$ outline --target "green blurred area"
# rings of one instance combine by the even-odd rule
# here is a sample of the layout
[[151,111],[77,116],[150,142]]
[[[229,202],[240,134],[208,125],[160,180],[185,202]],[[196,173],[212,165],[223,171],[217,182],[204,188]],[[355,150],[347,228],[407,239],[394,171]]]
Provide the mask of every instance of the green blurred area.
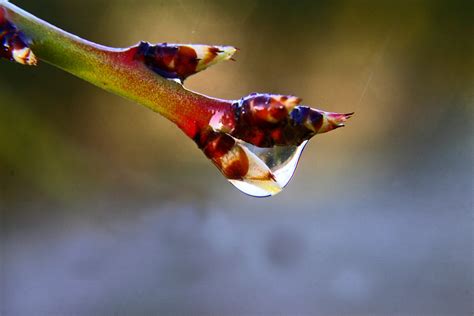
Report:
[[[237,62],[218,65],[187,80],[187,88],[219,98],[237,99],[252,92],[293,94],[302,97],[305,104],[328,111],[356,113],[346,128],[315,137],[303,155],[295,176],[286,189],[275,198],[260,200],[244,196],[230,185],[186,136],[167,120],[144,108],[103,91],[46,64],[30,68],[0,60],[0,202],[5,261],[3,288],[7,311],[28,313],[40,306],[47,314],[67,311],[86,315],[116,311],[118,306],[131,313],[159,311],[171,314],[191,312],[255,314],[275,311],[292,314],[406,313],[464,315],[472,311],[472,266],[473,102],[474,66],[472,33],[474,5],[472,1],[188,1],[39,1],[15,0],[15,4],[68,31],[98,43],[122,48],[140,41],[217,44],[238,46]],[[75,264],[83,259],[97,285],[76,285]],[[50,298],[30,289],[32,285],[52,284]],[[124,278],[131,286],[124,290],[115,278]],[[93,275],[100,261],[104,277]],[[40,257],[40,267],[26,264]],[[113,262],[104,261],[101,246]],[[19,276],[25,271],[34,271],[24,279]],[[90,289],[99,300],[91,303]],[[278,292],[287,287],[292,293]]]

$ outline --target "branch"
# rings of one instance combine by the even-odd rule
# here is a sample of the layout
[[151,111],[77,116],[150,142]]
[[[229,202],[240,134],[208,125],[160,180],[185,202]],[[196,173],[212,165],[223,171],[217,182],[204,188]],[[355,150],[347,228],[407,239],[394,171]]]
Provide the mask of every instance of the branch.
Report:
[[[41,61],[47,62],[97,86],[148,107],[176,123],[185,126],[191,120],[197,117],[208,122],[212,111],[224,111],[229,109],[231,102],[206,97],[184,89],[181,85],[157,75],[151,71],[139,60],[134,60],[129,53],[130,49],[117,49],[104,46],[79,38],[35,17],[27,12],[10,3],[3,1],[0,5],[3,9],[4,18],[15,26],[30,42],[29,46],[36,57]],[[0,9],[0,20],[2,14]]]
[[[154,45],[143,42],[129,48],[112,48],[88,41],[66,32],[34,16],[5,0],[0,0],[0,57],[23,64],[33,66],[43,61],[64,70],[101,88],[141,104],[159,113],[176,124],[195,142],[229,180],[242,190],[253,195],[265,195],[255,193],[255,188],[263,190],[267,195],[278,193],[290,180],[302,149],[308,140],[315,135],[341,127],[353,113],[342,114],[327,112],[300,105],[301,99],[293,96],[262,94],[252,94],[239,100],[224,100],[213,98],[185,89],[182,84],[186,78],[197,73],[218,62],[231,59],[236,49],[230,46],[187,45],[162,43]],[[281,170],[289,164],[293,168],[289,174]],[[243,184],[252,186],[252,190],[242,188]],[[281,148],[289,149],[282,152]]]

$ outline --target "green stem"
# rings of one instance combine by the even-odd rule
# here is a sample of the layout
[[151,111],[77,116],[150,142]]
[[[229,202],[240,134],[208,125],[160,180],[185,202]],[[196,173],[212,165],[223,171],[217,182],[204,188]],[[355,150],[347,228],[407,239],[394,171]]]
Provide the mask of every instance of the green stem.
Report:
[[178,83],[166,79],[154,73],[140,62],[131,58],[128,49],[119,49],[103,46],[80,38],[64,31],[36,17],[16,6],[4,0],[0,0],[0,8],[4,9],[6,18],[26,35],[31,41],[31,49],[39,59],[66,71],[99,87],[143,105],[161,114],[172,121],[183,127],[189,124],[202,126],[208,123],[212,114],[218,111],[229,111],[231,101],[211,98],[188,90]]

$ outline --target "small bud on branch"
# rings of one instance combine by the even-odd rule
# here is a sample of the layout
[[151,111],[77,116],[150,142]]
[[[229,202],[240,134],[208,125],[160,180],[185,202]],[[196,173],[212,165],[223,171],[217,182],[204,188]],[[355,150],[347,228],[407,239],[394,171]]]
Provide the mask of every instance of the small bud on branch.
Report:
[[182,83],[188,77],[213,65],[221,61],[228,60],[232,57],[236,50],[233,46],[186,45],[178,44],[170,44],[166,43],[153,45],[142,41],[136,48],[130,49],[135,52],[135,59],[143,61],[146,66],[158,74],[168,79],[179,79]]
[[0,58],[5,58],[11,61],[15,61],[21,64],[28,65],[36,65],[37,61],[36,57],[29,47],[29,42],[24,34],[20,31],[11,23],[5,18],[4,10],[0,10],[0,41],[1,45],[0,50]]

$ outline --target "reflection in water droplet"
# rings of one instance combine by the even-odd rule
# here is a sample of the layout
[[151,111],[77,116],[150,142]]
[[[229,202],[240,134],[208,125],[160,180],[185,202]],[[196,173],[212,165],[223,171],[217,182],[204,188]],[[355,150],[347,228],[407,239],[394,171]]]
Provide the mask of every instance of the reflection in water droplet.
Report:
[[277,194],[286,186],[291,179],[294,173],[303,150],[308,141],[303,142],[300,146],[275,146],[271,148],[261,148],[242,141],[238,141],[239,145],[245,150],[249,158],[250,164],[249,174],[253,168],[261,168],[262,162],[271,172],[274,177],[265,180],[246,178],[242,180],[229,180],[234,186],[244,193],[257,197],[265,197]]

